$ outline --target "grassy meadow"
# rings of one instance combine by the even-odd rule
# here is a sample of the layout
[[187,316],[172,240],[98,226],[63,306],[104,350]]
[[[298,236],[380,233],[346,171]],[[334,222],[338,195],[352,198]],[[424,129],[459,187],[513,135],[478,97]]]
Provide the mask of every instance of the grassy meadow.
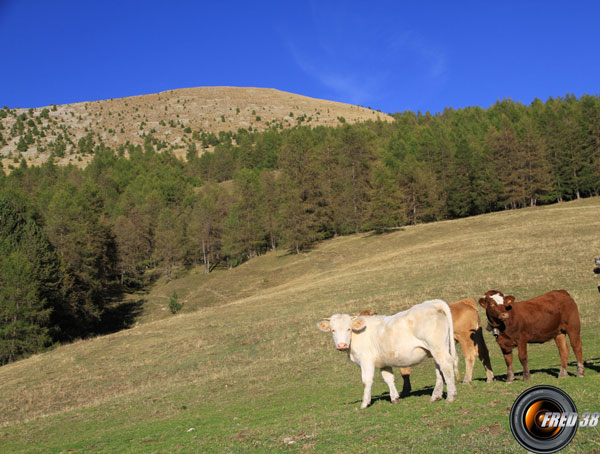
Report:
[[[340,237],[322,243],[306,254],[268,253],[232,270],[219,270],[207,276],[199,269],[190,270],[169,283],[160,279],[148,294],[135,295],[134,300],[143,300],[143,311],[136,326],[123,332],[74,343],[0,368],[0,452],[64,453],[321,452],[388,452],[419,453],[454,452],[524,452],[511,435],[507,416],[518,393],[536,384],[552,384],[568,391],[580,412],[600,410],[600,279],[592,274],[593,257],[600,254],[600,198],[579,201],[408,227],[383,235],[369,233]],[[532,381],[523,384],[515,350],[515,383],[505,384],[505,362],[490,332],[485,334],[497,380],[486,385],[483,366],[477,361],[472,385],[459,385],[456,403],[428,402],[436,378],[431,358],[412,369],[412,395],[391,406],[384,381],[376,374],[371,408],[359,410],[362,388],[359,369],[333,348],[331,335],[319,332],[314,322],[337,312],[354,313],[365,308],[389,315],[427,299],[440,298],[450,302],[467,297],[478,299],[486,291],[495,288],[522,300],[561,287],[568,290],[578,304],[581,315],[585,378],[575,378],[574,354],[570,352],[569,378],[557,379],[560,362],[555,342],[528,346]],[[572,443],[562,452],[600,452],[600,430],[580,428]],[[174,316],[168,310],[169,298],[175,290],[184,309]]]

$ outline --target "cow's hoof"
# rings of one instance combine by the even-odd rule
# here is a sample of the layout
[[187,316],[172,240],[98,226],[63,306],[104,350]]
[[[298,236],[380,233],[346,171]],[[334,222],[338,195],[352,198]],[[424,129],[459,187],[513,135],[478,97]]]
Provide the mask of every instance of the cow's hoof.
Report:
[[529,381],[531,377],[530,374],[524,374],[523,377],[523,381],[525,382]]
[[451,402],[455,401],[457,395],[456,393],[454,394],[450,394],[448,395],[446,400],[448,401],[446,402]]
[[398,399],[393,399],[391,400],[391,404],[398,404],[400,401],[400,399],[396,398]]
[[558,378],[564,378],[568,377],[568,372],[564,369],[561,368],[560,372],[559,373]]
[[494,378],[492,376],[491,378],[487,378],[486,382],[489,384],[494,382]]
[[463,379],[462,384],[466,385],[471,384],[471,380],[464,380]]
[[363,404],[365,403],[361,404],[360,409],[363,410],[361,409],[366,409],[370,404],[371,403]]
[[432,395],[430,399],[430,402],[434,402],[438,401],[442,399],[442,396],[441,395],[437,396]]
[[505,381],[507,383],[512,383],[514,381],[514,377],[507,377]]
[[578,369],[577,373],[577,377],[584,377],[584,372],[583,370],[579,371]]

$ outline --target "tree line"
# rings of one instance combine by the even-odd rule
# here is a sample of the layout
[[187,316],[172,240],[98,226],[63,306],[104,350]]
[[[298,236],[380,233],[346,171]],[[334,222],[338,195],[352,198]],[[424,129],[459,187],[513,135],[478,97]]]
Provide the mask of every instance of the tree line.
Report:
[[24,161],[8,175],[0,175],[0,364],[58,343],[121,327],[118,321],[106,322],[106,304],[124,292],[148,285],[150,272],[158,270],[173,280],[184,267],[203,266],[206,274],[218,267],[231,268],[269,250],[283,248],[297,254],[326,238],[370,230],[380,232],[406,225],[588,197],[600,193],[600,99],[593,96],[535,100],[528,106],[505,99],[488,108],[446,109],[439,114],[399,112],[391,124],[378,121],[335,127],[298,127],[286,130],[275,128],[260,133],[244,130],[201,137],[215,148],[199,155],[195,142],[189,141],[186,162],[177,159],[164,145],[148,136],[143,146],[126,144],[113,149],[88,137],[78,143],[95,156],[87,168],[57,167],[51,160],[38,167],[28,167]]

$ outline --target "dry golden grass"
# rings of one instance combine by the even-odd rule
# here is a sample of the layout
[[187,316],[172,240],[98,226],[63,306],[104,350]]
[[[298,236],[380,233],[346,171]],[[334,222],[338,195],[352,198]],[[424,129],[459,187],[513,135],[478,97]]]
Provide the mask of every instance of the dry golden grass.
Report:
[[[170,283],[160,281],[150,293],[140,325],[120,333],[79,342],[0,368],[0,442],[14,451],[73,450],[77,452],[121,452],[262,451],[300,449],[335,452],[343,450],[351,436],[357,452],[367,451],[374,444],[385,451],[400,442],[412,450],[432,452],[445,445],[472,452],[495,448],[503,452],[519,452],[508,429],[507,412],[518,393],[532,384],[551,383],[564,387],[581,407],[591,411],[600,390],[600,296],[595,286],[600,284],[592,272],[592,259],[600,250],[600,198],[411,227],[384,235],[364,234],[341,237],[322,243],[306,255],[291,255],[281,252],[266,254],[230,271],[218,271],[206,277],[197,269]],[[553,343],[529,347],[533,382],[508,385],[500,381],[490,386],[477,380],[486,377],[480,364],[474,369],[475,384],[460,388],[455,406],[428,404],[427,387],[433,384],[432,366],[427,362],[413,369],[413,389],[424,391],[393,407],[377,401],[367,412],[356,412],[361,391],[359,371],[332,348],[330,337],[318,332],[313,324],[325,315],[370,309],[380,313],[394,313],[426,299],[437,298],[453,301],[466,297],[477,298],[492,287],[524,299],[552,289],[566,288],[578,303],[583,323],[584,358],[589,366],[584,379],[569,378],[558,382],[547,370],[558,367],[559,359]],[[492,337],[485,333],[496,375],[505,374],[505,365]],[[174,289],[185,303],[183,313],[172,317],[165,308]],[[574,446],[593,448],[594,432],[581,430]],[[384,391],[384,384],[376,382],[373,395]],[[186,440],[181,434],[191,427],[196,430]],[[148,448],[148,439],[156,439],[159,447]],[[443,428],[430,424],[442,420]],[[476,411],[477,418],[465,417]]]

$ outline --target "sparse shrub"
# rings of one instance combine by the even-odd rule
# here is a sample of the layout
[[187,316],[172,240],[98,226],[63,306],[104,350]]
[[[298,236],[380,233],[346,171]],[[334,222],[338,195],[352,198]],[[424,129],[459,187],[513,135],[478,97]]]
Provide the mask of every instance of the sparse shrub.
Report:
[[178,296],[175,290],[170,298],[169,304],[169,308],[172,314],[175,314],[181,310],[183,306],[183,304],[178,302]]

